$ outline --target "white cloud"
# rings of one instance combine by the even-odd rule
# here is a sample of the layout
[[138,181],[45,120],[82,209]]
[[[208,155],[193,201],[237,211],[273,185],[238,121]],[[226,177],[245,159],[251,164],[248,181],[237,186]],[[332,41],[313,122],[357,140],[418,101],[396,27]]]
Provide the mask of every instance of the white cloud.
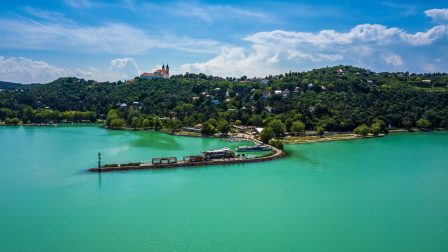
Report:
[[103,76],[100,74],[95,78],[93,79],[114,81],[119,80],[131,79],[141,74],[142,72],[140,68],[136,62],[133,58],[121,58],[117,59],[113,59],[110,63],[109,71],[106,71],[107,75]]
[[[101,26],[82,26],[75,23],[53,22],[39,22],[31,20],[18,20],[0,19],[0,48],[7,49],[18,49],[49,50],[62,51],[117,54],[126,55],[135,55],[147,52],[152,49],[170,49],[180,51],[200,53],[216,53],[219,49],[220,43],[216,41],[207,39],[196,39],[167,34],[156,36],[151,36],[144,31],[140,29],[129,26],[125,24],[115,23],[106,24]],[[39,13],[43,15],[46,13]]]
[[275,17],[263,12],[259,12],[242,8],[238,8],[226,5],[213,5],[201,4],[189,2],[180,2],[175,3],[171,4],[170,8],[151,3],[146,3],[142,4],[142,9],[146,11],[148,10],[165,12],[171,15],[176,16],[190,18],[200,19],[208,24],[212,24],[217,19],[223,20],[248,19],[256,20],[258,22],[268,23],[277,22],[277,20]]
[[334,30],[323,30],[316,33],[306,32],[294,32],[278,30],[267,32],[259,32],[245,38],[246,41],[259,44],[272,44],[279,43],[291,45],[302,45],[306,44],[322,48],[329,46],[355,44],[367,44],[367,43],[380,45],[397,44],[424,45],[430,44],[435,40],[448,36],[448,25],[438,25],[424,32],[418,32],[414,34],[407,33],[399,28],[389,28],[385,26],[377,24],[362,24],[354,27],[348,32],[338,32]]
[[247,54],[247,49],[240,47],[223,47],[220,55],[205,62],[199,63],[187,64],[181,65],[181,71],[186,72],[199,72],[211,74],[218,74],[224,76],[232,76],[255,75],[261,72],[267,72],[265,73],[276,72],[273,68],[276,68],[275,63],[271,58],[276,56],[268,53],[267,53],[261,48],[255,49],[248,53]]
[[60,22],[73,24],[74,22],[70,19],[66,17],[63,13],[57,12],[53,12],[27,6],[23,8],[24,11],[30,15],[41,20],[53,22]]
[[44,61],[36,61],[28,58],[20,57],[15,57],[7,58],[0,55],[0,80],[12,82],[25,83],[47,83],[61,77],[75,77],[87,79],[91,79],[101,81],[113,81],[131,79],[141,73],[141,70],[133,58],[129,58],[115,59],[111,60],[109,68],[103,69],[99,69],[94,67],[90,67],[87,69],[79,69],[79,68],[72,70],[52,65]]
[[265,32],[259,32],[248,36],[243,39],[249,43],[249,47],[224,47],[219,55],[207,61],[182,65],[181,70],[191,72],[203,72],[207,74],[234,76],[248,75],[253,76],[261,76],[289,71],[292,68],[296,70],[302,70],[329,65],[342,64],[351,64],[360,66],[384,69],[384,62],[395,67],[402,67],[406,64],[398,51],[403,51],[407,49],[415,51],[415,47],[427,47],[437,41],[448,38],[448,25],[437,25],[425,31],[413,33],[406,32],[402,29],[375,24],[362,24],[354,27],[345,33],[334,30],[322,30],[318,32],[301,32],[277,30]]
[[93,5],[93,3],[91,1],[87,0],[65,0],[64,2],[70,7],[77,9],[91,9]]
[[386,55],[382,55],[382,58],[386,63],[395,67],[402,66],[404,65],[404,63],[402,59],[399,55],[393,54],[388,54]]
[[56,79],[62,76],[67,76],[71,73],[69,70],[51,65],[46,62],[42,61],[36,61],[26,58],[22,57],[14,58],[16,57],[6,58],[0,55],[0,79],[6,81],[24,83],[32,83],[44,81],[48,81]]
[[429,9],[431,10],[427,10],[424,12],[426,16],[430,17],[436,22],[447,22],[448,20],[448,9]]

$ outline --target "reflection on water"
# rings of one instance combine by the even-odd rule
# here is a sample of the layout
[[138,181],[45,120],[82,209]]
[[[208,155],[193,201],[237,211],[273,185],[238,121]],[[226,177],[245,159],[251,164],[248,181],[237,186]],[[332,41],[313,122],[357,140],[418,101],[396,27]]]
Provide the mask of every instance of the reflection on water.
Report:
[[145,147],[156,148],[164,150],[178,150],[182,149],[182,146],[177,142],[177,138],[167,134],[162,134],[149,131],[150,132],[133,132],[131,133],[138,137],[134,140],[130,142],[130,145],[134,147]]

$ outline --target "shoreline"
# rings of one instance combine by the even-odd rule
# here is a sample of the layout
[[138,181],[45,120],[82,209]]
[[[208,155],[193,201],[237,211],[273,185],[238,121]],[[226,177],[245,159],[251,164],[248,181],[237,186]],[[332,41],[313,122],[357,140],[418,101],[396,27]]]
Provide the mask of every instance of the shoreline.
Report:
[[[332,133],[322,136],[313,135],[301,136],[288,136],[279,140],[288,145],[299,144],[320,143],[324,142],[343,141],[362,139],[368,139],[386,136],[390,134],[409,133],[427,132],[448,131],[448,129],[438,128],[430,130],[421,130],[417,128],[405,129],[399,128],[390,130],[385,134],[380,134],[376,136],[372,135],[363,136],[355,134],[352,132],[344,132]],[[49,124],[32,124],[10,125],[0,124],[0,126],[10,126],[41,127],[77,126],[96,126],[108,130],[131,131],[152,131],[174,136],[202,138],[209,138],[224,139],[236,136],[232,134],[225,136],[210,136],[184,131],[171,132],[165,129],[156,130],[149,128],[117,128],[117,129],[105,127],[102,123],[94,122],[92,123],[71,123]],[[261,143],[260,140],[253,137],[249,137],[237,137],[242,140],[251,141],[257,144]],[[249,134],[239,133],[240,134],[248,135]]]
[[288,137],[294,139],[290,139],[284,138],[283,142],[286,144],[299,144],[318,143],[323,142],[344,141],[360,139],[369,139],[381,137],[384,137],[388,135],[404,133],[410,133],[431,132],[435,132],[448,131],[448,129],[438,128],[431,130],[420,130],[417,128],[412,128],[410,129],[394,129],[390,130],[385,134],[380,134],[376,136],[372,135],[363,136],[355,134],[351,132],[344,132],[332,134],[327,135],[323,137],[317,136],[308,136]]
[[366,136],[362,136],[352,133],[342,133],[338,134],[334,134],[326,136],[320,137],[322,136],[317,136],[287,137],[283,142],[288,145],[303,144],[318,143],[325,142],[344,141],[360,139],[368,139],[382,137],[386,136],[388,134],[381,134],[376,136],[370,135]]

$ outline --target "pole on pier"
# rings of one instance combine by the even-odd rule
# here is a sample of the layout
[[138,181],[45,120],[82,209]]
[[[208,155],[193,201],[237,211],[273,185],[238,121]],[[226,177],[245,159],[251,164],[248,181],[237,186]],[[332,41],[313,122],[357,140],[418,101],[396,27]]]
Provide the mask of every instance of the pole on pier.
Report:
[[102,153],[98,152],[98,169],[100,173],[101,171],[101,154]]

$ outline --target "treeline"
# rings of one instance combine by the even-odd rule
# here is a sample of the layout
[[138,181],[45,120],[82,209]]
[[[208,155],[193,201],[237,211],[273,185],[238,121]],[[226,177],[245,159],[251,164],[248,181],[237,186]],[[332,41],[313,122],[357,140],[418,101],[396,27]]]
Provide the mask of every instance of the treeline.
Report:
[[67,123],[72,122],[76,123],[83,122],[95,122],[97,119],[96,113],[91,111],[87,111],[83,112],[79,111],[62,111],[47,109],[38,109],[36,110],[28,106],[24,106],[23,108],[18,111],[13,110],[6,108],[0,108],[0,121],[4,121],[5,124],[9,125],[32,124],[37,124],[60,123],[62,122]]
[[300,134],[305,130],[313,130],[320,134],[326,131],[352,131],[357,127],[365,125],[369,132],[376,132],[380,121],[385,128],[448,128],[448,74],[375,73],[365,69],[346,66],[337,66],[307,71],[266,77],[263,81],[246,77],[225,79],[201,74],[189,74],[173,76],[169,79],[141,80],[137,78],[128,83],[119,82],[109,83],[101,83],[73,78],[62,78],[46,85],[35,85],[21,89],[5,90],[0,93],[0,108],[10,109],[15,116],[0,117],[1,120],[16,118],[24,122],[35,120],[36,116],[30,119],[23,112],[26,106],[36,112],[41,111],[92,111],[89,116],[90,120],[103,119],[110,128],[167,128],[175,131],[183,127],[202,126],[202,133],[207,134],[227,131],[231,125],[249,125],[268,128],[268,135]]

